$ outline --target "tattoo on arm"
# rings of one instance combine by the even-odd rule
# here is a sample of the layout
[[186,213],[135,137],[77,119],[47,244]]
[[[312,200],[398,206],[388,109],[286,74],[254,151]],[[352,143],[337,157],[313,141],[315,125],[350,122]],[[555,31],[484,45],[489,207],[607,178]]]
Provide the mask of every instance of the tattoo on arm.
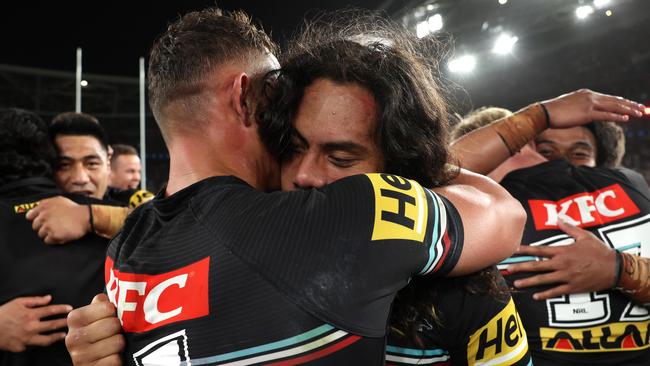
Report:
[[618,285],[619,288],[630,297],[640,303],[650,303],[650,258],[646,258],[621,252],[623,261],[622,271]]

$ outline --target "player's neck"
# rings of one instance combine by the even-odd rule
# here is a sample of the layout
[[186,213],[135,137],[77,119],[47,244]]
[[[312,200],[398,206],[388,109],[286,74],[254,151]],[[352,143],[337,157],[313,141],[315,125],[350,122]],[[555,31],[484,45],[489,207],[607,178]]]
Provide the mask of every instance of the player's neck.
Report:
[[213,176],[236,176],[255,188],[261,190],[268,190],[271,171],[266,163],[261,163],[255,153],[247,154],[237,151],[233,151],[229,146],[225,146],[219,141],[205,141],[208,139],[193,138],[180,138],[168,146],[170,154],[170,169],[166,192],[167,197],[197,182]]

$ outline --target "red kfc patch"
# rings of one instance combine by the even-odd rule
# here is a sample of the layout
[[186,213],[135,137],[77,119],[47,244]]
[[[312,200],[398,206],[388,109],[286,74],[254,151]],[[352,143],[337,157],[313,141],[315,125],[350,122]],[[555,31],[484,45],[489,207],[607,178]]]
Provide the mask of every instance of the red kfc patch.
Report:
[[108,256],[105,263],[105,275],[106,291],[111,302],[116,306],[118,315],[125,332],[144,332],[167,324],[201,317],[209,314],[208,279],[210,258],[208,257],[184,267],[166,273],[154,275],[122,272],[115,270],[113,262]]
[[600,225],[639,213],[638,208],[618,183],[593,192],[573,195],[558,201],[542,200],[532,200],[528,201],[535,225],[537,230],[556,229],[558,225],[558,220],[562,219],[571,224],[582,227],[588,227]]

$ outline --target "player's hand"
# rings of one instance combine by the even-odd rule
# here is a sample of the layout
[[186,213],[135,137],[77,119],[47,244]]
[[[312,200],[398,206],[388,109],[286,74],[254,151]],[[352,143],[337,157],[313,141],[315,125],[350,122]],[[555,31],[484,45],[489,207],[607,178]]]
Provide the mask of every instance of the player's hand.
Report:
[[89,210],[87,206],[78,204],[67,198],[60,196],[50,198],[41,200],[37,206],[28,211],[26,218],[32,222],[32,227],[44,241],[47,244],[62,244],[82,237],[90,232]]
[[68,324],[69,330],[65,340],[66,345],[75,366],[117,366],[122,365],[121,353],[124,351],[125,341],[121,332],[122,328],[116,314],[116,309],[108,300],[106,294],[100,294],[95,296],[91,304],[74,310],[68,315]]
[[630,116],[635,117],[642,117],[644,106],[640,104],[621,97],[614,96],[598,93],[585,88],[580,90],[565,94],[553,99],[542,102],[546,108],[549,115],[551,128],[568,128],[582,125],[597,121],[627,122]]
[[523,288],[543,285],[558,284],[551,289],[534,294],[533,298],[537,300],[543,300],[567,294],[597,291],[611,288],[615,279],[616,258],[614,250],[610,248],[590,232],[560,221],[559,228],[575,239],[575,244],[547,247],[522,245],[517,253],[548,258],[547,260],[526,262],[509,265],[507,270],[512,273],[525,272],[548,272],[541,274],[537,274],[527,278],[514,281],[515,288]]
[[66,318],[42,321],[42,318],[68,313],[72,310],[72,306],[63,304],[47,305],[53,298],[49,295],[45,296],[23,297],[16,298],[0,306],[0,349],[12,352],[22,352],[29,346],[49,346],[55,342],[63,340],[66,334],[62,331],[66,325]]

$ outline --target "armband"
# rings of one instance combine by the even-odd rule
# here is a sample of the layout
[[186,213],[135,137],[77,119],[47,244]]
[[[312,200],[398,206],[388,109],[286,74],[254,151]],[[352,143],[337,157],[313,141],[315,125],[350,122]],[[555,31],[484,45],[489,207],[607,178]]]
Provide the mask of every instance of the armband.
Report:
[[536,103],[517,112],[513,115],[502,119],[490,125],[500,137],[509,151],[511,156],[515,154],[530,141],[541,132],[548,128],[549,125],[548,114],[544,106],[540,103]]
[[94,232],[98,235],[107,238],[111,238],[117,234],[124,224],[124,222],[129,211],[127,207],[109,206],[92,204],[92,216],[94,216]]

